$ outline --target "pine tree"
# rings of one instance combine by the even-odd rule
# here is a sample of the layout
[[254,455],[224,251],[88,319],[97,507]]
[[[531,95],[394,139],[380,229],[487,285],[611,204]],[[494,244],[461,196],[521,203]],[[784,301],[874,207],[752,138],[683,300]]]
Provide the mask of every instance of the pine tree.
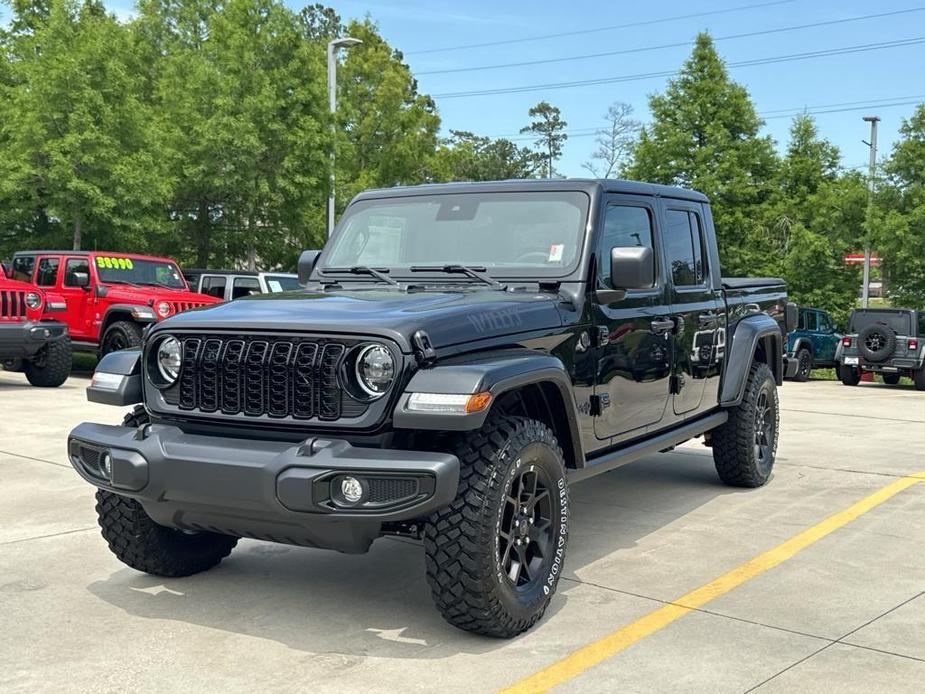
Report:
[[561,119],[560,109],[543,100],[528,111],[528,115],[535,120],[529,125],[521,129],[519,132],[533,134],[537,138],[535,144],[542,154],[538,155],[543,163],[543,177],[550,178],[555,175],[554,162],[561,157],[564,144],[568,137],[566,132],[567,122]]
[[629,178],[697,189],[710,197],[724,271],[730,274],[746,273],[749,269],[743,261],[741,246],[744,236],[755,224],[756,210],[769,196],[776,160],[771,139],[758,135],[762,124],[745,88],[731,80],[709,34],[703,33],[697,37],[693,51],[678,75],[670,81],[665,92],[651,96],[649,102],[653,123],[643,128],[633,153],[633,162],[626,172]]

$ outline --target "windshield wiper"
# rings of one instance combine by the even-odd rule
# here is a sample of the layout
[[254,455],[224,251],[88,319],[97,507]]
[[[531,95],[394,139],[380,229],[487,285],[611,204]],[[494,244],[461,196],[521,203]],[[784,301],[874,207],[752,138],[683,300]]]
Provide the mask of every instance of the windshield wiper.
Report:
[[399,283],[385,274],[389,272],[389,268],[382,268],[378,269],[360,265],[349,267],[328,267],[320,270],[320,274],[352,274],[357,275],[364,274],[391,285],[398,286]]
[[147,282],[140,282],[141,285],[146,286],[156,286],[178,291],[182,290],[183,288],[156,281],[149,281]]
[[449,264],[440,266],[410,266],[410,272],[443,272],[449,274],[462,274],[474,279],[478,280],[496,289],[505,290],[506,286],[486,274],[486,268],[481,266],[466,266],[458,264]]
[[132,282],[126,280],[112,279],[101,279],[100,281],[105,284],[117,284],[126,285],[134,287],[138,287],[142,286],[138,283]]

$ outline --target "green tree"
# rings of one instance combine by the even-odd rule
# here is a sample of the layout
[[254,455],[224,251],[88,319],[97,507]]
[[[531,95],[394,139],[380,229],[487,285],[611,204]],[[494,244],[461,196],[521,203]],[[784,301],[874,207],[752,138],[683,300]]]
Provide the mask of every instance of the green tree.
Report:
[[888,281],[887,290],[894,304],[917,309],[925,309],[925,103],[917,107],[911,117],[903,120],[900,130],[900,140],[894,145],[891,153],[884,165],[885,183],[877,194],[872,237],[873,245],[883,262],[882,268]]
[[528,110],[528,115],[535,120],[520,130],[520,133],[536,135],[535,145],[541,152],[543,176],[550,179],[555,174],[554,163],[561,157],[564,144],[568,137],[566,132],[567,122],[562,120],[560,109],[551,105],[544,100]]
[[831,143],[820,137],[813,119],[806,114],[795,117],[791,127],[789,143],[777,173],[773,192],[760,213],[759,223],[751,230],[742,249],[742,261],[755,273],[782,276],[787,280],[789,297],[802,305],[823,308],[830,312],[838,323],[844,324],[855,302],[859,285],[858,269],[843,263],[844,254],[855,249],[862,234],[866,196],[863,180],[858,174],[839,175],[839,152]]
[[633,162],[625,172],[630,178],[697,189],[710,197],[724,271],[730,274],[745,274],[750,268],[743,262],[742,241],[747,232],[755,229],[758,208],[769,198],[776,161],[772,139],[758,135],[762,124],[745,88],[731,80],[709,34],[701,33],[697,37],[693,51],[677,76],[670,80],[666,92],[649,97],[652,123],[643,128],[633,152]]
[[[152,210],[164,199],[165,191],[150,114],[139,97],[141,66],[137,63],[130,34],[94,0],[78,3],[71,0],[50,0],[47,19],[40,21],[35,12],[19,23],[28,29],[14,34],[9,44],[14,61],[12,85],[7,89],[6,153],[0,162],[0,179],[5,180],[3,191],[36,212],[37,218],[56,217],[70,228],[73,248],[80,248],[86,239],[95,244],[110,244],[117,238],[138,238]],[[90,238],[84,239],[85,226]]]
[[535,153],[528,148],[519,146],[506,138],[493,139],[464,131],[451,130],[450,137],[442,141],[435,156],[433,179],[441,181],[483,181],[530,178],[534,176],[537,162]]

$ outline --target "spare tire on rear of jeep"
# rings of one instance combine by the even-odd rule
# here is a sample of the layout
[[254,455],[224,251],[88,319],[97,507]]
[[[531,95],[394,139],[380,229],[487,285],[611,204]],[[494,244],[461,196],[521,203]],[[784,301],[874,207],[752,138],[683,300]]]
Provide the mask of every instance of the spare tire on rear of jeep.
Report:
[[893,354],[896,346],[896,333],[888,326],[877,324],[873,324],[860,331],[857,341],[857,346],[859,354],[870,362],[877,363],[883,362]]

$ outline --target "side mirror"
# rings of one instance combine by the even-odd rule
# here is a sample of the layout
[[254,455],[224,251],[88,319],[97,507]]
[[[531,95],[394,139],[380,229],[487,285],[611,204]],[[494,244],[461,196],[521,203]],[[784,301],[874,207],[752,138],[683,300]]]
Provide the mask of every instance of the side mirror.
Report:
[[786,333],[792,332],[797,329],[799,322],[799,307],[795,302],[788,301],[785,306],[784,317],[785,321],[784,326]]
[[301,253],[298,263],[298,278],[299,284],[304,285],[308,282],[311,274],[318,259],[321,254],[321,250],[306,250]]
[[655,283],[655,266],[653,250],[649,247],[636,246],[638,247],[614,247],[611,252],[610,263],[611,272],[610,276],[612,288],[620,290],[644,289],[653,287]]
[[82,272],[74,272],[70,275],[73,279],[73,285],[82,288],[88,288],[90,283],[90,278],[88,273]]

